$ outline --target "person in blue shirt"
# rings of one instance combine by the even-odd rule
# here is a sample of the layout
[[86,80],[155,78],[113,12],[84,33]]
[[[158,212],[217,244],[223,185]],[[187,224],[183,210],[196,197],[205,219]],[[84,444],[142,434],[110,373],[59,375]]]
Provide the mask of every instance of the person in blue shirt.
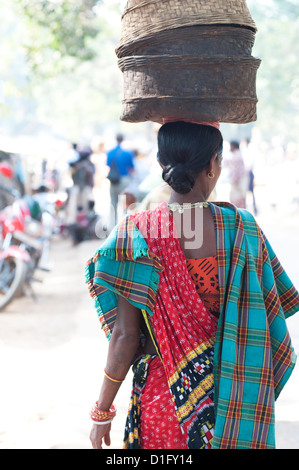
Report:
[[129,185],[130,181],[131,174],[134,170],[133,152],[131,152],[122,148],[122,143],[124,139],[123,134],[119,134],[116,136],[117,146],[111,150],[107,154],[107,164],[110,168],[108,178],[110,181],[110,193],[111,203],[113,207],[115,216],[117,213],[117,209],[119,196],[125,189]]

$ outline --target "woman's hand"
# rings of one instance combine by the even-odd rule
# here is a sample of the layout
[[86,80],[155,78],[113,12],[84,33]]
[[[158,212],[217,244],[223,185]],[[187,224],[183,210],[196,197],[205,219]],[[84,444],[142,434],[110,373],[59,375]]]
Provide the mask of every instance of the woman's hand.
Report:
[[[138,350],[140,341],[140,310],[136,307],[132,305],[125,299],[119,296],[118,301],[118,311],[111,338],[109,345],[107,363],[106,368],[109,375],[105,375],[98,400],[96,405],[104,414],[110,410],[117,393],[123,380],[127,373]],[[94,424],[90,434],[90,440],[94,449],[102,449],[103,443],[109,447],[111,443],[110,437],[111,423],[104,424]]]
[[106,446],[110,446],[111,442],[110,437],[111,423],[107,423],[109,424],[102,425],[98,425],[94,424],[91,431],[90,435],[90,439],[92,444],[93,449],[102,449],[102,443],[103,439]]

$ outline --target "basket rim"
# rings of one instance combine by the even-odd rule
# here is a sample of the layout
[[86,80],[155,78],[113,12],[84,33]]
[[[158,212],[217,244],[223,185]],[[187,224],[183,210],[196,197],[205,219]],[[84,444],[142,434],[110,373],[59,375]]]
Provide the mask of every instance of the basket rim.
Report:
[[[215,26],[220,24],[223,25],[236,25],[243,28],[250,29],[255,33],[257,32],[257,27],[253,28],[241,21],[234,19],[226,20],[220,23],[219,18],[214,21],[206,22],[208,21],[202,21],[195,23],[182,22],[180,25],[175,25],[173,24],[165,27],[162,31],[177,29],[181,27],[194,26],[198,26],[202,25],[207,26]],[[145,31],[143,27],[137,31],[136,30],[136,35],[135,40],[144,39],[153,34],[158,34],[162,30],[156,30],[150,27]],[[122,34],[119,43],[119,47],[127,43],[128,41],[132,41],[132,34],[125,34],[127,35]]]
[[[175,29],[179,27],[197,25],[203,24],[207,25],[218,24],[237,24],[241,26],[251,28],[255,33],[257,30],[257,26],[250,13],[245,0],[244,1],[244,15],[242,16],[228,7],[227,12],[223,15],[217,14],[216,5],[212,6],[210,11],[205,10],[201,12],[197,11],[186,16],[178,14],[177,17],[166,17],[161,16],[154,21],[146,24],[140,20],[138,26],[133,29],[129,22],[128,14],[141,8],[156,5],[156,10],[163,12],[162,3],[164,7],[164,11],[168,11],[167,6],[170,0],[143,0],[134,6],[128,7],[129,0],[121,17],[121,32],[120,45],[128,41],[133,35],[135,39],[146,36],[154,32],[158,32],[169,29]],[[179,11],[185,12],[183,8],[177,0]],[[177,9],[172,10],[177,12]]]
[[215,65],[228,65],[232,66],[237,65],[249,65],[254,68],[258,69],[261,63],[261,59],[250,56],[238,57],[215,57],[203,56],[205,57],[174,55],[167,54],[163,55],[128,56],[118,59],[118,65],[121,70],[134,66],[135,68],[147,66],[154,67],[157,65],[167,65],[167,68],[175,68],[179,65],[183,64],[188,66],[193,65],[203,65],[206,67],[211,67]]
[[259,98],[255,97],[242,96],[230,97],[226,97],[220,96],[222,97],[208,96],[201,96],[196,95],[192,96],[185,97],[187,96],[178,96],[180,97],[169,95],[165,95],[161,96],[153,95],[154,96],[149,96],[138,98],[130,98],[122,100],[122,104],[128,104],[132,103],[133,104],[139,102],[144,103],[145,101],[158,100],[164,101],[168,100],[179,101],[188,101],[192,100],[201,101],[215,102],[216,98],[218,103],[218,101],[225,101],[229,102],[234,101],[250,102],[257,103]]
[[[234,110],[228,106],[232,102],[231,97],[222,99],[216,98],[204,98],[200,101],[196,100],[197,105],[194,109],[194,98],[190,97],[183,102],[181,98],[171,97],[165,98],[156,96],[147,100],[127,100],[122,102],[122,112],[120,119],[125,122],[129,122],[133,123],[150,121],[162,124],[165,116],[170,115],[178,120],[189,119],[216,121],[223,123],[234,123],[243,124],[253,122],[257,120],[257,109],[258,99],[248,98],[234,98]],[[214,107],[217,101],[217,112]],[[211,105],[212,109],[206,110]],[[182,106],[179,107],[180,102]]]
[[[122,20],[124,19],[126,15],[143,7],[148,6],[152,4],[165,3],[165,0],[146,0],[142,0],[141,2],[133,6],[129,7],[128,6],[129,1],[128,1],[122,14],[121,19]],[[251,26],[254,27],[256,26],[254,21],[250,14],[250,12],[247,6],[246,0],[245,1],[245,5],[249,13],[248,18],[250,21]],[[166,1],[170,1],[168,0],[166,0]]]

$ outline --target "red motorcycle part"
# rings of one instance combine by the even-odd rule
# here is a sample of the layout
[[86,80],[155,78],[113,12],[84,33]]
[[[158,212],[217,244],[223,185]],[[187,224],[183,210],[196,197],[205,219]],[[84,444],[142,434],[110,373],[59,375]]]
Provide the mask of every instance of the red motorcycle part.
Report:
[[3,162],[1,163],[0,164],[0,173],[4,176],[10,179],[12,179],[14,176],[14,172],[12,167],[8,164],[4,162]]
[[6,259],[10,257],[14,257],[20,259],[25,262],[30,262],[30,256],[27,251],[21,248],[17,245],[10,245],[5,251],[1,251],[0,254],[0,259]]

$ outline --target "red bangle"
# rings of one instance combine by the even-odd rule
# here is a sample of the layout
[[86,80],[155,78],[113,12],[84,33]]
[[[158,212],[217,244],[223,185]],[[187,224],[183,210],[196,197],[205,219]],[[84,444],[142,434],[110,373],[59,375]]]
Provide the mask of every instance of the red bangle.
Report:
[[120,380],[118,379],[114,379],[108,375],[105,369],[104,368],[104,373],[107,378],[111,381],[117,383],[122,383],[125,379],[125,378]]
[[104,424],[111,422],[114,417],[115,417],[116,413],[116,409],[114,405],[112,403],[110,410],[108,411],[104,411],[99,409],[97,405],[97,401],[92,408],[90,412],[90,416],[93,421],[97,423]]

